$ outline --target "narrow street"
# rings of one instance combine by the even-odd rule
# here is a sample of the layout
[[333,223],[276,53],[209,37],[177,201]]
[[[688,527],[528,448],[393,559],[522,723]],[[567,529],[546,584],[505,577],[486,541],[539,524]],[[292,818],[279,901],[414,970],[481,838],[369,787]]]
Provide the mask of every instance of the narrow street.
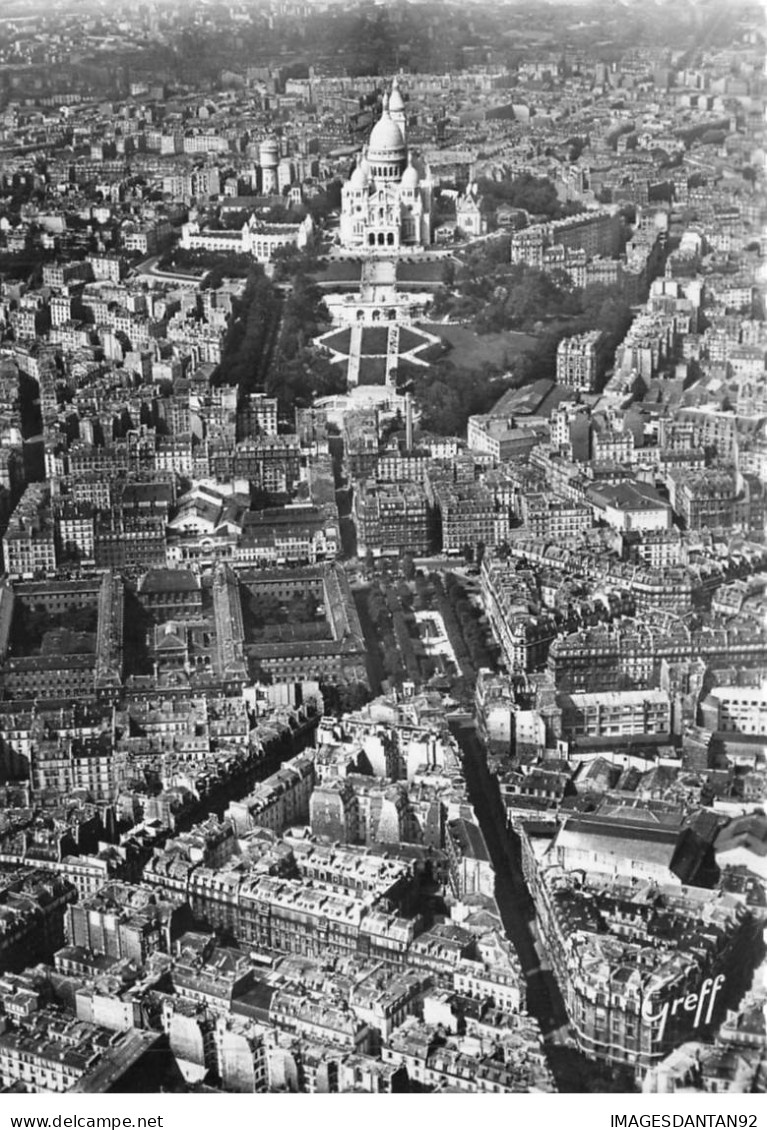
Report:
[[561,1036],[555,1036],[567,1023],[565,1007],[553,977],[542,961],[536,943],[535,910],[523,878],[518,848],[501,824],[501,819],[490,793],[490,784],[484,762],[484,752],[473,725],[465,725],[452,729],[464,753],[464,772],[472,805],[476,812],[496,873],[495,894],[507,934],[514,945],[527,981],[528,1011],[539,1020],[544,1036],[561,1040]]
[[[491,792],[491,784],[485,763],[484,752],[474,724],[452,725],[451,729],[462,750],[464,772],[470,799],[481,827],[496,874],[495,896],[506,933],[516,949],[527,984],[527,1011],[540,1022],[548,1061],[560,1091],[571,1093],[610,1090],[611,1074],[610,1070],[592,1062],[568,1042],[567,1012],[558,985],[538,940],[534,907],[523,877],[518,843],[505,829],[500,812]],[[624,1082],[620,1090],[627,1089]]]

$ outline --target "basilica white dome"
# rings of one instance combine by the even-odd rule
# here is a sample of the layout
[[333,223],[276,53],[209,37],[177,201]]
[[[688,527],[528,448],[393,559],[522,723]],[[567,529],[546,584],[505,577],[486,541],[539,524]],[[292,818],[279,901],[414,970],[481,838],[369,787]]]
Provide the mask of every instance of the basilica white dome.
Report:
[[406,152],[405,142],[399,127],[391,118],[387,110],[381,117],[372,130],[369,141],[368,152],[368,158],[371,164],[381,161],[404,159]]

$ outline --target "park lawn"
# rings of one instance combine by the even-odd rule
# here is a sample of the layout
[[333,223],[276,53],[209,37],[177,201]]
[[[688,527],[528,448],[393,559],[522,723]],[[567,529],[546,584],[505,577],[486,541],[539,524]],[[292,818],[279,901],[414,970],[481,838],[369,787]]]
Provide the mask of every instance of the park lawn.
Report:
[[358,260],[330,260],[323,263],[311,274],[318,284],[336,283],[359,283],[362,273],[362,263]]
[[537,339],[533,336],[512,331],[479,335],[468,327],[459,325],[428,324],[421,327],[431,333],[439,336],[453,347],[445,357],[459,368],[483,370],[488,367],[505,368],[510,367],[514,360],[528,350],[534,347]]
[[405,353],[416,348],[429,344],[428,340],[410,328],[403,326],[400,330],[399,347],[400,345],[400,353]]
[[348,355],[349,351],[351,336],[351,329],[347,327],[339,330],[330,336],[325,338],[322,343],[324,347],[329,348],[341,353]]
[[360,352],[364,355],[385,355],[387,351],[388,339],[389,331],[387,326],[374,326],[362,328],[362,335]]
[[359,375],[358,381],[360,385],[384,385],[386,376],[386,357],[376,357],[362,356],[360,360]]
[[445,273],[447,260],[441,259],[437,261],[404,261],[400,260],[397,264],[397,283],[403,283],[442,284]]

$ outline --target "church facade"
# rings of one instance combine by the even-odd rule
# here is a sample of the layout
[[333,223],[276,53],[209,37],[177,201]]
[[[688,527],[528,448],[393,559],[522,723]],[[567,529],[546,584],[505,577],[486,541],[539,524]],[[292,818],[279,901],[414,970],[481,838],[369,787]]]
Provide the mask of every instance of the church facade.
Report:
[[390,95],[385,95],[382,115],[372,130],[368,142],[349,180],[343,185],[340,227],[340,238],[343,248],[392,253],[402,248],[424,248],[432,243],[432,184],[428,169],[417,167],[407,148],[405,106],[395,78]]

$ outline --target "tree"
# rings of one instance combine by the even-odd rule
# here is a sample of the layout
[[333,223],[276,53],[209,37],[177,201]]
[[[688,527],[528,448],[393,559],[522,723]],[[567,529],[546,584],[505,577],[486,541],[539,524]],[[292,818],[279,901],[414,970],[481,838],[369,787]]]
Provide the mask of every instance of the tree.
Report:
[[215,375],[214,383],[236,385],[244,392],[252,391],[261,385],[269,359],[268,346],[275,333],[281,304],[281,296],[272,283],[266,278],[260,265],[253,264],[251,269],[242,299],[235,305],[224,343],[222,361]]
[[369,687],[364,683],[358,682],[347,684],[320,683],[320,688],[325,708],[325,712],[339,716],[358,710],[368,702],[371,696]]
[[292,245],[286,245],[275,250],[272,256],[273,276],[275,282],[285,282],[300,273],[305,274],[319,269],[321,260],[318,255],[316,242],[313,238],[304,250]]
[[322,350],[306,345],[290,358],[280,355],[271,368],[265,386],[267,393],[278,398],[280,415],[290,415],[296,407],[309,407],[314,398],[340,393],[346,389],[346,373],[343,366],[331,363],[327,355]]
[[342,181],[338,177],[327,184],[324,191],[306,201],[306,208],[315,222],[323,222],[331,212],[340,210],[341,202]]
[[538,178],[527,171],[512,179],[499,181],[482,178],[478,181],[479,192],[489,200],[494,207],[504,203],[536,215],[542,215],[552,219],[558,218],[562,213],[562,205],[558,198],[555,186],[547,177]]
[[400,676],[402,672],[402,666],[399,653],[393,637],[390,637],[391,642],[385,642],[383,652],[383,663],[384,669],[389,677],[396,678]]
[[412,554],[406,552],[401,559],[401,570],[403,575],[406,580],[411,581],[414,579],[416,573],[414,560]]

